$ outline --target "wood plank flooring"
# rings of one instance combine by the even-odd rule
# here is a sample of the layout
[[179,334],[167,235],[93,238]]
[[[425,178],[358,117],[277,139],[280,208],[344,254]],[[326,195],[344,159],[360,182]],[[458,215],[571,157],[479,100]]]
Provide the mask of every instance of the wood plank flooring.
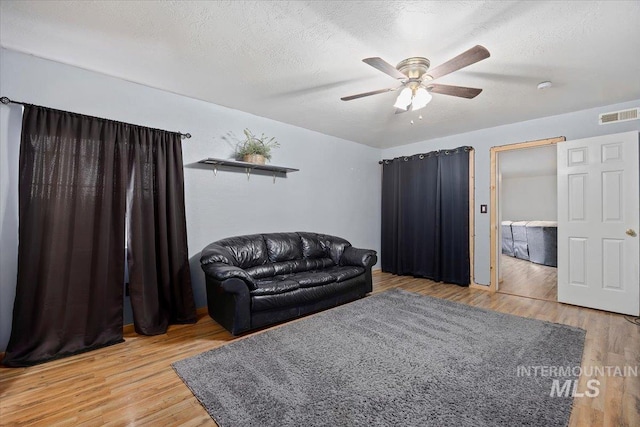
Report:
[[534,263],[505,255],[501,255],[501,261],[500,272],[502,277],[498,287],[499,292],[539,299],[550,301],[557,301],[557,268]]
[[[202,312],[196,325],[173,325],[167,334],[153,337],[138,336],[127,328],[124,343],[95,351],[29,368],[0,368],[0,424],[48,426],[154,425],[216,426],[212,420],[169,365],[173,362],[225,344],[234,338]],[[640,328],[619,315],[550,302],[432,282],[425,280],[374,272],[374,293],[396,287],[423,294],[506,313],[576,326],[587,330],[583,366],[636,366],[640,364]],[[575,398],[569,426],[640,426],[640,380],[636,377],[601,377],[600,395],[595,398]],[[586,391],[586,378],[581,378],[578,389]]]

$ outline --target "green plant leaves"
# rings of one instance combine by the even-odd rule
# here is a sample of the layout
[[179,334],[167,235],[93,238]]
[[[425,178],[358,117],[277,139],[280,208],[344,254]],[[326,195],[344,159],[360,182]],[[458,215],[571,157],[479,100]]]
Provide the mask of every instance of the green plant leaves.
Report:
[[267,137],[263,132],[259,138],[255,135],[247,128],[243,131],[246,137],[244,141],[239,142],[236,148],[236,156],[240,159],[247,155],[261,155],[270,161],[271,157],[271,149],[279,147],[279,144],[275,138],[276,137]]

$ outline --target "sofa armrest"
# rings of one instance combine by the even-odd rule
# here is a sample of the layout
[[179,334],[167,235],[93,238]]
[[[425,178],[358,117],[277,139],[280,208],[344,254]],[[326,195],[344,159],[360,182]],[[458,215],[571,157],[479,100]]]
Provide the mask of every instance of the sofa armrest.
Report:
[[234,335],[237,335],[251,329],[251,298],[249,286],[246,281],[237,277],[232,277],[219,282],[210,275],[206,275],[206,287],[208,311],[210,316]]
[[214,242],[210,244],[202,250],[201,255],[200,261],[202,265],[213,263],[222,263],[233,266],[236,265],[235,258],[232,252],[226,247]]
[[244,298],[245,297],[249,298],[250,296],[249,289],[244,281],[240,279],[236,278],[230,278],[232,279],[227,279],[221,282],[221,287],[226,293],[234,294],[238,297]]
[[[223,282],[228,279],[237,278],[245,282],[249,290],[256,289],[256,285],[254,280],[247,272],[240,268],[226,264],[222,262],[211,262],[213,263],[203,264],[201,266],[205,274],[220,282]],[[224,289],[224,282],[223,286]]]
[[346,265],[361,266],[367,268],[373,267],[377,261],[376,251],[372,250],[364,249],[360,249],[349,246],[344,251],[340,259],[340,265]]

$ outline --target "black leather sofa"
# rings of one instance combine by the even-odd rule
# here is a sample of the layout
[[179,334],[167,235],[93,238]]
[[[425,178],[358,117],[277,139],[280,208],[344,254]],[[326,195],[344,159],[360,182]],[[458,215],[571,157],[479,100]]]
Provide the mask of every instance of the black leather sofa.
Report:
[[334,236],[305,232],[246,235],[228,238],[212,243],[203,249],[200,260],[206,279],[207,300],[209,315],[234,335],[355,300],[372,291],[371,268],[377,261],[376,251],[355,248],[346,240]]

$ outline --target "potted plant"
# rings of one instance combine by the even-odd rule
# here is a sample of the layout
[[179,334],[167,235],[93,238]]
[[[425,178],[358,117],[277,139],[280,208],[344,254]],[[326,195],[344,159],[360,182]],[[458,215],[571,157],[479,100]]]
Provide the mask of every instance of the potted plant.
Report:
[[259,137],[253,134],[249,129],[245,129],[244,133],[246,137],[244,141],[239,142],[236,148],[236,159],[251,163],[265,164],[265,160],[271,160],[271,149],[279,147],[279,144],[274,137],[268,137],[263,134]]

